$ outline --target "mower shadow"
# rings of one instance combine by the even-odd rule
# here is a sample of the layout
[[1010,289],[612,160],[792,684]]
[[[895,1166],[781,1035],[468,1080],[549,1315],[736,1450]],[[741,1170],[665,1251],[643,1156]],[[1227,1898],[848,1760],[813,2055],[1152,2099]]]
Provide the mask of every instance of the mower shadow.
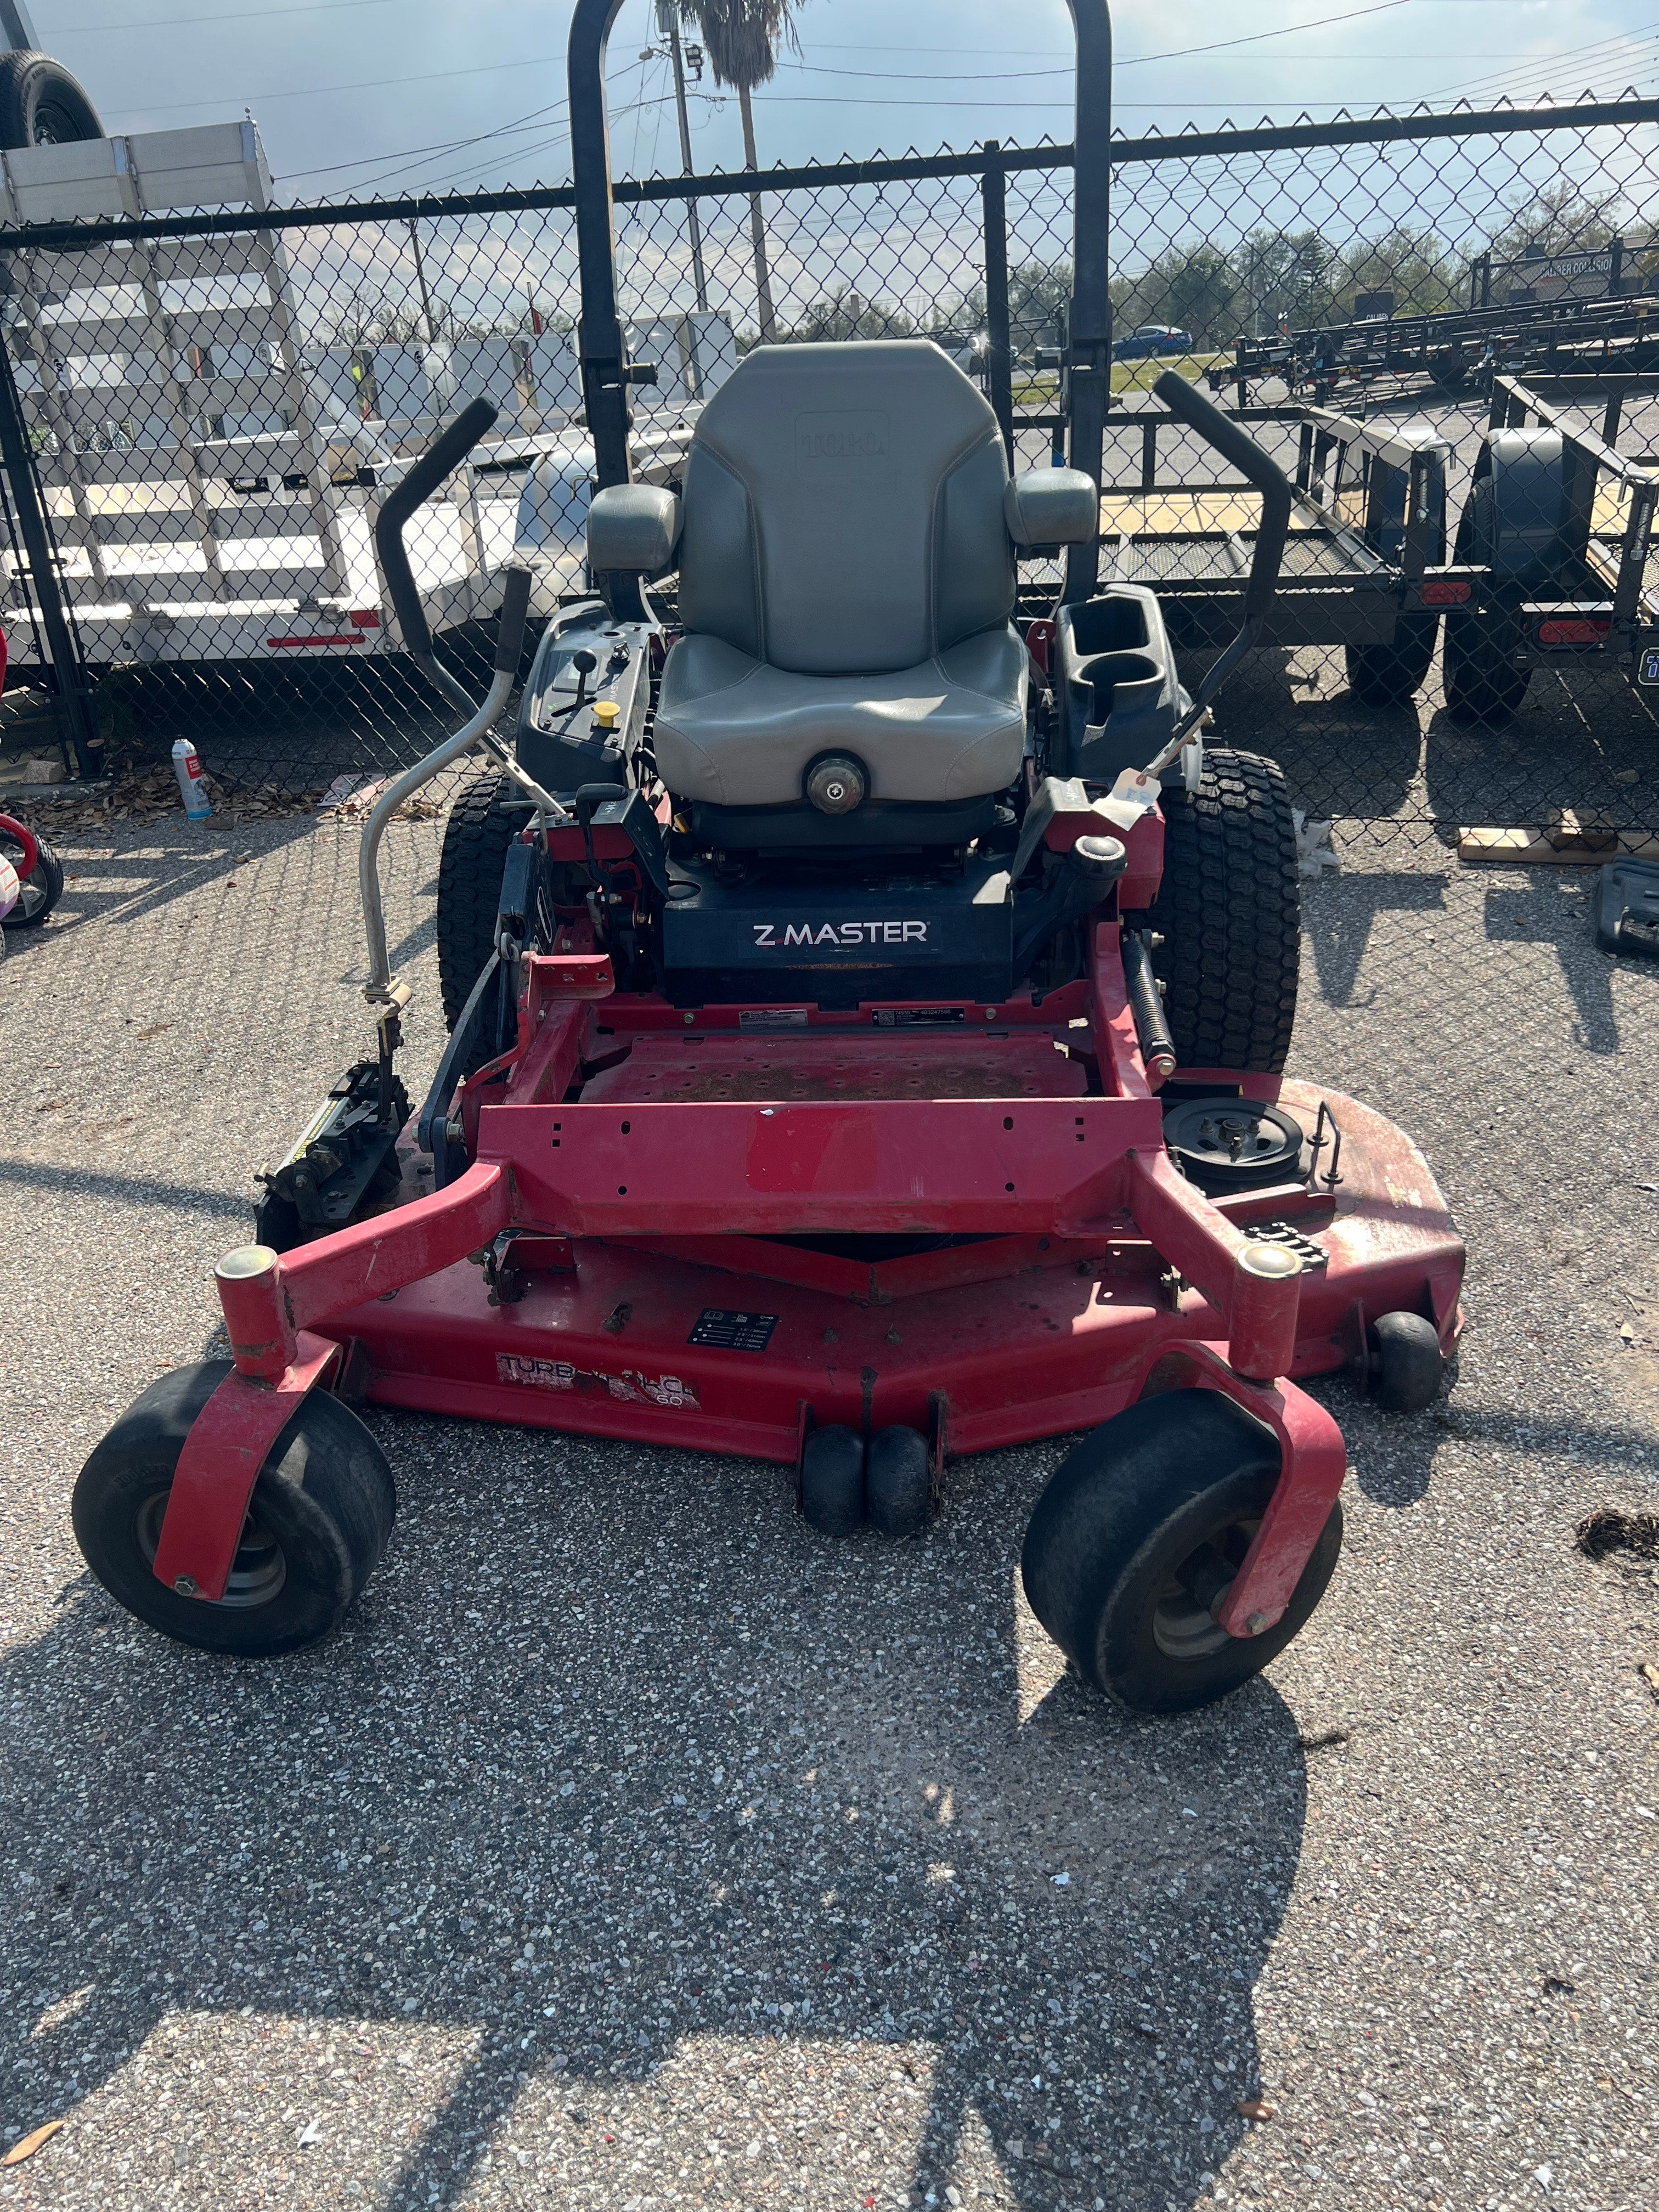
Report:
[[1620,959],[1601,951],[1594,941],[1593,892],[1596,877],[1587,871],[1534,868],[1487,887],[1485,902],[1485,929],[1492,945],[1546,945],[1553,948],[1578,1018],[1570,1035],[1572,1042],[1589,1054],[1605,1056],[1619,1052],[1620,1039],[1612,988],[1615,972],[1652,975],[1654,970],[1639,958]]
[[[316,818],[307,812],[236,823],[217,815],[198,827],[188,827],[178,817],[144,828],[129,822],[113,822],[106,828],[57,833],[69,866],[64,905],[44,928],[14,933],[7,954],[49,944],[57,934],[94,920],[125,927],[146,921],[178,899],[240,877],[246,853],[263,861],[288,846],[315,836]],[[142,890],[128,888],[134,875],[142,872],[150,878]],[[124,887],[102,889],[100,876]],[[94,847],[97,857],[88,857],[85,847]]]
[[[173,2011],[444,2029],[466,2040],[471,2061],[397,2168],[362,2173],[368,2202],[450,2203],[480,2184],[480,2156],[512,2118],[519,2145],[565,2131],[557,2158],[614,2203],[628,2192],[598,2133],[568,2141],[592,2106],[620,2142],[659,2142],[648,2191],[706,2150],[683,2080],[712,2039],[794,2079],[813,2106],[798,2155],[884,2202],[997,2166],[1020,2207],[1159,2212],[1202,2196],[1245,2126],[1236,2107],[1259,2087],[1250,1994],[1281,1921],[1301,1850],[1306,1775],[1292,1716],[1261,1680],[1213,1711],[1154,1724],[1129,1719],[1078,1687],[1014,1597],[1018,1532],[1055,1453],[1030,1449],[953,1468],[948,1510],[923,1542],[823,1544],[795,1520],[776,1469],[377,1413],[404,1497],[394,1547],[341,1639],[319,1653],[255,1668],[201,1657],[135,1629],[88,1580],[70,1586],[55,1626],[4,1662],[0,1698],[16,1721],[3,1796],[27,1911],[13,1919],[10,1979],[38,2002],[3,2017],[9,2124],[29,2128],[91,2095]],[[885,2051],[920,2087],[911,2125],[884,2089],[866,2123],[871,2056]],[[761,2197],[777,2159],[703,2182],[728,2203]],[[787,2124],[762,2088],[744,2130]],[[70,2019],[49,2000],[91,1985],[94,1997]]]
[[246,1196],[147,1177],[125,1176],[83,1167],[67,1168],[35,1161],[0,1155],[0,1185],[38,1191],[58,1191],[93,1196],[125,1206],[163,1207],[211,1215],[246,1225],[252,1224],[252,1203]]
[[1346,1007],[1372,1002],[1375,988],[1362,1001],[1354,995],[1358,977],[1379,917],[1384,914],[1439,915],[1445,912],[1445,877],[1420,872],[1346,872],[1303,887],[1304,933],[1315,960],[1322,996],[1330,1006]]

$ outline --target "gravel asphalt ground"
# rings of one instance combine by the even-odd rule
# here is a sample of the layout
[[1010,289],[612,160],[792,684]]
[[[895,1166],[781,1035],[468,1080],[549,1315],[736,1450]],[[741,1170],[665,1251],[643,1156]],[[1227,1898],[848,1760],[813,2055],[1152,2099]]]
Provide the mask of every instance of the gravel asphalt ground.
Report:
[[[1179,2212],[1199,2206],[1647,2212],[1659,2202],[1658,1706],[1639,1668],[1659,1658],[1656,1563],[1576,1551],[1573,1525],[1593,1505],[1652,1506],[1659,1441],[1658,969],[1595,952],[1579,872],[1474,872],[1422,829],[1339,833],[1342,872],[1310,884],[1297,1071],[1367,1097],[1422,1142],[1470,1240],[1469,1328],[1455,1393],[1420,1417],[1384,1419],[1331,1387],[1351,1442],[1346,1551],[1327,1601],[1271,1673],[1216,1711],[1158,1725],[1126,1719],[1070,1682],[1018,1593],[1019,1536],[1060,1443],[955,1464],[945,1513],[922,1540],[827,1546],[796,1522],[780,1471],[738,1462],[373,1413],[402,1498],[391,1551],[340,1639],[318,1653],[254,1668],[205,1659],[136,1627],[84,1573],[67,1524],[69,1489],[95,1437],[157,1371],[216,1344],[211,1261],[246,1232],[252,1169],[276,1153],[362,1041],[353,833],[303,820],[189,829],[181,821],[70,840],[69,893],[55,923],[0,965],[0,1178],[8,1274],[0,1364],[0,2147],[56,2118],[62,2130],[0,2177],[0,2207],[790,2207],[1004,2206],[1034,2212]],[[435,1050],[434,824],[396,827],[386,864],[399,953],[422,984],[411,1024],[416,1071]],[[1302,681],[1279,655],[1231,698],[1228,730],[1248,735],[1262,687]],[[1600,728],[1651,770],[1650,737],[1614,698]],[[1352,757],[1373,768],[1404,731],[1354,716]],[[1529,743],[1565,744],[1569,709],[1545,700],[1522,722]],[[1312,655],[1309,714],[1346,713]]]

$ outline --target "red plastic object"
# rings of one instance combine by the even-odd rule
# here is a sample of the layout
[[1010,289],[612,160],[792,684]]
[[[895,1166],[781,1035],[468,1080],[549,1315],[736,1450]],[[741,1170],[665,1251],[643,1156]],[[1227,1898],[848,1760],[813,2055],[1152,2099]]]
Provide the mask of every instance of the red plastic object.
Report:
[[1473,584],[1468,579],[1431,579],[1425,580],[1420,590],[1421,603],[1425,607],[1466,605],[1473,596]]
[[39,862],[40,854],[38,842],[32,832],[21,823],[10,816],[0,812],[0,830],[19,843],[21,848],[21,857],[12,864],[19,883],[25,882],[33,872]]
[[1545,647],[1598,645],[1605,642],[1611,629],[1611,617],[1551,617],[1540,622],[1538,635],[1540,645]]

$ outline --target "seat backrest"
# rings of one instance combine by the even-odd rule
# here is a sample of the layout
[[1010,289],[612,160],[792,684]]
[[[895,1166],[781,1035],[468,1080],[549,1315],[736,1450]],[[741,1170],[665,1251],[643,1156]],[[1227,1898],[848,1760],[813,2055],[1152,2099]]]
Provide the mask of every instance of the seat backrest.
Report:
[[866,673],[906,668],[1012,615],[1016,574],[1001,503],[1009,471],[994,413],[972,382],[931,342],[908,340],[763,346],[751,351],[702,410],[685,467],[678,605],[686,630],[711,634],[766,664],[800,673]]

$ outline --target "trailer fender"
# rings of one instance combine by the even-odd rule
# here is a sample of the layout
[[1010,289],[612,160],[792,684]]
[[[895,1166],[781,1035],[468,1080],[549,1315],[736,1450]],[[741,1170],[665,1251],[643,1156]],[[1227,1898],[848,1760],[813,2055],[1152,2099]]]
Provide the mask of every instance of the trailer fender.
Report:
[[[1366,544],[1389,562],[1398,566],[1405,559],[1410,470],[1379,455],[1372,462],[1364,534]],[[1429,425],[1407,423],[1394,433],[1394,444],[1421,450],[1426,457],[1425,559],[1436,566],[1443,561],[1446,528],[1446,441],[1441,434]]]
[[1466,557],[1489,567],[1495,583],[1530,586],[1557,576],[1564,559],[1565,514],[1565,458],[1562,434],[1555,429],[1534,428],[1497,430],[1490,434],[1475,468],[1475,483],[1491,477],[1490,543],[1486,549],[1471,548]]

